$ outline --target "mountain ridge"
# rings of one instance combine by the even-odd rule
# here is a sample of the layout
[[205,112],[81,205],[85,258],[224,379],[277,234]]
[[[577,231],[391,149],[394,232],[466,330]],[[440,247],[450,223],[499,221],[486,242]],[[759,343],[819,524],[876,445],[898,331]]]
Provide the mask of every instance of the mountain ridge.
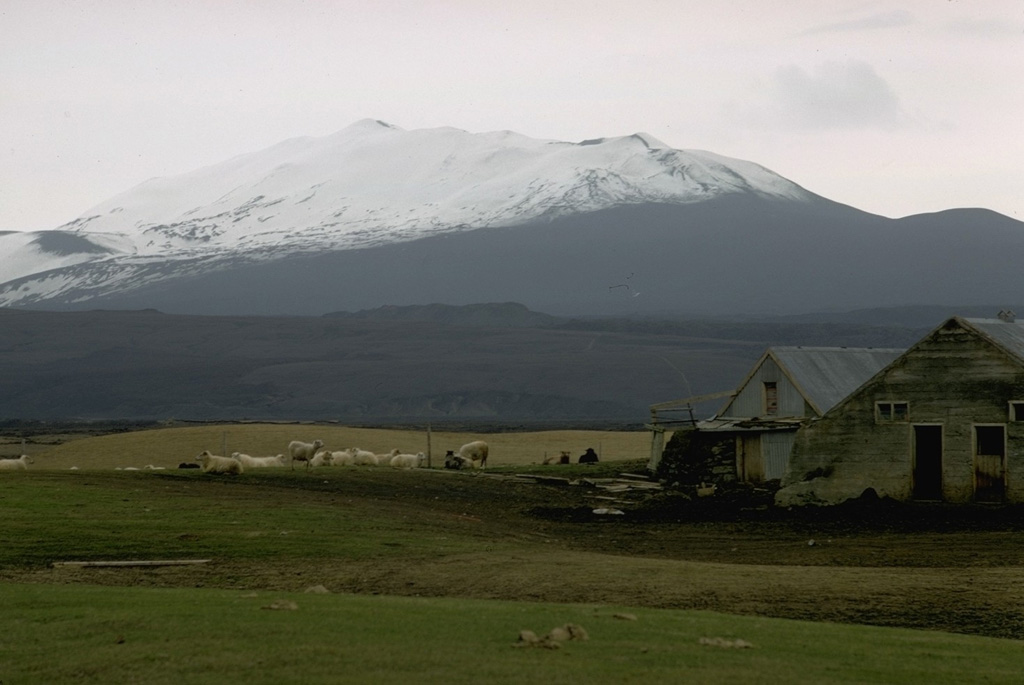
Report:
[[452,128],[406,130],[375,120],[363,120],[329,136],[297,138],[171,179],[154,179],[109,200],[54,232],[0,235],[0,305],[56,309],[153,307],[173,313],[314,315],[392,305],[465,304],[481,301],[518,301],[536,310],[563,315],[783,315],[901,305],[959,305],[1005,299],[1024,254],[1024,224],[988,210],[962,208],[892,220],[823,198],[756,164],[701,151],[672,149],[646,133],[569,142],[534,139],[509,131],[474,134]]

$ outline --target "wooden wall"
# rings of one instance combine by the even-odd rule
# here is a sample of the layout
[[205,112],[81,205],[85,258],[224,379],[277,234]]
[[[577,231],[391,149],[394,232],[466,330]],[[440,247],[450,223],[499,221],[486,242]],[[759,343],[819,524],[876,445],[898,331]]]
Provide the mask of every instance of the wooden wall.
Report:
[[[829,491],[829,500],[857,497],[869,486],[880,495],[903,500],[914,497],[914,424],[925,424],[941,426],[941,496],[947,502],[970,502],[976,500],[977,462],[975,455],[975,428],[979,425],[1005,426],[1005,492],[999,496],[1013,502],[1024,502],[1024,422],[1010,421],[1009,402],[1024,399],[1024,369],[1020,363],[970,329],[951,321],[915,346],[882,376],[860,389],[819,420],[798,431],[784,487],[824,474],[821,491]],[[907,420],[880,422],[876,419],[876,402],[908,402]]]

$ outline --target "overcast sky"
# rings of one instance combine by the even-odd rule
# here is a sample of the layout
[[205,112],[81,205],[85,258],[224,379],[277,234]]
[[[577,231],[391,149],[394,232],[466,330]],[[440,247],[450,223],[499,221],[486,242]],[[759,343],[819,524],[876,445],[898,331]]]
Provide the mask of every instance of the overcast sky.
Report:
[[509,129],[532,137],[572,141],[646,131],[674,148],[696,148],[757,162],[818,194],[890,218],[957,207],[986,207],[1024,221],[1024,0],[912,0],[907,2],[762,0],[200,0],[0,0],[0,230],[52,229],[147,178],[179,174],[294,137],[327,135],[369,116],[408,129],[451,126],[475,132]]

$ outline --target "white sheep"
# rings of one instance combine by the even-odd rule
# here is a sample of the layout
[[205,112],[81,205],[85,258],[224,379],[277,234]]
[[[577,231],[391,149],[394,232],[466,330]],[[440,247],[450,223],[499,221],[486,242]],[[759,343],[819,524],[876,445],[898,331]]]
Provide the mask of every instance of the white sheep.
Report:
[[[374,463],[371,465],[388,465],[393,457],[400,454],[400,450],[396,448],[385,454],[374,454]],[[356,463],[359,464],[359,456],[364,452],[360,450],[357,454],[356,459]]]
[[196,457],[196,461],[201,462],[201,468],[203,473],[215,473],[240,474],[244,472],[244,467],[240,462],[232,458],[214,455],[208,451],[204,451]]
[[293,470],[295,461],[301,461],[306,462],[307,471],[310,466],[310,462],[316,454],[324,445],[322,440],[317,439],[312,443],[308,443],[296,440],[289,443],[288,448],[291,461],[291,467]]
[[147,470],[165,470],[165,467],[161,466],[155,466],[151,464],[150,464],[143,467]]
[[479,468],[485,468],[488,456],[489,448],[487,443],[481,440],[479,440],[462,445],[458,451],[458,455],[465,459],[469,459],[475,462],[479,462]]
[[27,470],[27,465],[35,462],[29,455],[24,454],[15,459],[5,458],[0,460],[0,470]]
[[331,451],[321,450],[316,453],[312,459],[307,462],[307,466],[311,468],[316,467],[328,466],[332,465],[333,456]]
[[397,454],[391,457],[390,464],[391,468],[403,468],[407,469],[418,468],[425,464],[427,457],[422,451],[417,454]]
[[235,452],[231,454],[231,458],[235,459],[241,463],[246,469],[254,468],[283,467],[285,463],[283,454],[263,457],[253,457],[247,454]]
[[386,464],[391,455],[379,455],[369,451],[356,447],[351,447],[348,451],[352,456],[352,463],[357,466],[376,466],[380,464]]
[[345,450],[335,451],[331,453],[330,465],[335,466],[350,466],[354,465],[354,456],[353,447]]

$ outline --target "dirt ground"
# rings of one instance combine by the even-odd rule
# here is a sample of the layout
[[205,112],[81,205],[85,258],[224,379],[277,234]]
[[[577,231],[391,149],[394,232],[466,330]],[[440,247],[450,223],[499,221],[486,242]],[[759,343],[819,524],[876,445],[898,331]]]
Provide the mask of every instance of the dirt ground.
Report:
[[[344,559],[265,563],[218,562],[220,586],[265,591],[300,590],[319,583],[336,592],[487,598],[697,609],[798,619],[911,627],[1024,639],[1024,512],[1019,508],[901,505],[885,501],[861,502],[827,510],[781,511],[757,505],[757,493],[723,493],[713,498],[689,499],[676,494],[622,494],[613,502],[604,491],[582,485],[531,483],[516,478],[433,470],[428,473],[382,470],[329,481],[297,480],[294,487],[329,493],[396,516],[427,516],[496,542],[494,551],[419,559],[402,558],[359,562]],[[40,569],[29,574],[34,581],[171,586],[209,586],[210,575],[202,567],[151,569]],[[594,508],[618,506],[624,515],[597,515]]]

